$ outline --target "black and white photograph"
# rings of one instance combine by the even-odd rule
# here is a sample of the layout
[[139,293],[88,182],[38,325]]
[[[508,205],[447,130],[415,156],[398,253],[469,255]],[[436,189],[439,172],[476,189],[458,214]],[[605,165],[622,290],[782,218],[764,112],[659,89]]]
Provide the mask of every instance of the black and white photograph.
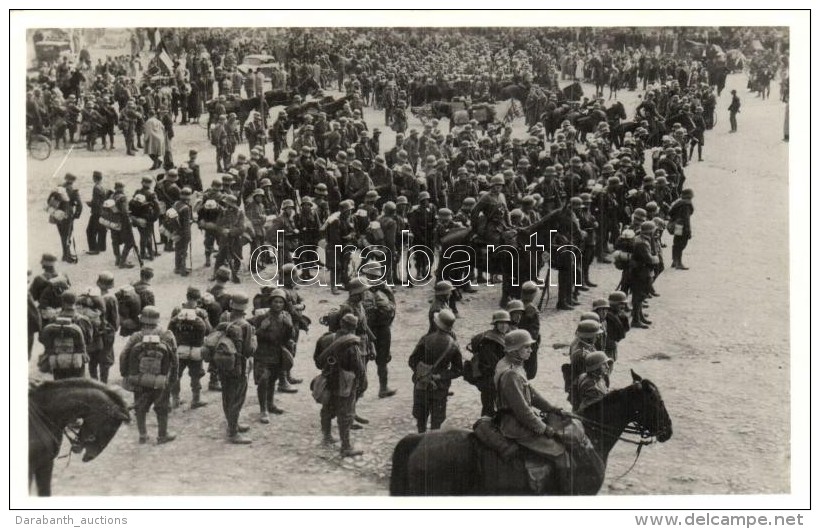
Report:
[[794,198],[795,162],[808,189],[808,127],[796,133],[804,152],[790,146],[789,108],[792,73],[799,71],[798,119],[808,126],[808,11],[763,13],[728,12],[716,17],[650,11],[645,22],[630,25],[627,12],[597,12],[589,25],[583,13],[533,12],[532,17],[486,13],[359,12],[341,16],[264,12],[64,12],[12,12],[10,91],[13,177],[19,192],[10,221],[11,307],[27,296],[27,318],[10,351],[17,387],[9,407],[20,441],[10,476],[13,493],[40,508],[71,505],[67,497],[81,497],[96,508],[115,508],[120,499],[200,497],[197,509],[223,497],[268,497],[287,507],[287,497],[339,497],[425,506],[424,497],[449,497],[446,508],[504,506],[496,499],[541,497],[556,509],[582,495],[611,507],[662,504],[669,497],[754,496],[763,502],[806,492],[795,484],[795,466],[808,467],[808,268],[793,276],[796,250],[808,264],[808,194]]

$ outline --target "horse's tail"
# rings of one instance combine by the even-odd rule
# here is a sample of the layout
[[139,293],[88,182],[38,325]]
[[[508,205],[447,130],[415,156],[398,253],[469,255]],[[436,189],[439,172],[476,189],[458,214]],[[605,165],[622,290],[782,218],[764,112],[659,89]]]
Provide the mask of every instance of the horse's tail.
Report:
[[390,481],[390,495],[395,496],[402,496],[409,495],[408,470],[408,461],[410,456],[424,436],[417,434],[410,434],[400,440],[393,452],[392,463],[392,469]]

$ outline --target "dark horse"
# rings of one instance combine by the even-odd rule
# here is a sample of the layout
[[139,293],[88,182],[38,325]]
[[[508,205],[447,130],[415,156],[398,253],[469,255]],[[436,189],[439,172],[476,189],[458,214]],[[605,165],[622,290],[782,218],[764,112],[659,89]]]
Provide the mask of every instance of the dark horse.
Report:
[[[34,478],[39,496],[50,496],[53,467],[59,452],[64,434],[69,440],[75,453],[83,452],[82,461],[87,462],[97,457],[105,448],[116,433],[121,424],[130,420],[127,405],[120,395],[104,385],[92,380],[76,378],[57,381],[46,381],[30,387],[29,392],[29,484]],[[77,433],[71,425],[79,419],[83,422]]]
[[[532,495],[526,476],[523,470],[518,483],[508,481],[502,485],[489,465],[482,469],[482,451],[489,450],[479,445],[472,432],[465,430],[447,430],[420,434],[411,434],[399,441],[393,453],[390,495]],[[599,401],[588,406],[580,416],[594,449],[605,465],[610,451],[626,432],[639,432],[642,439],[656,437],[658,442],[665,442],[672,437],[672,423],[658,389],[651,381],[643,379],[632,371],[633,384],[611,392]],[[593,495],[598,493],[603,483],[603,473],[597,480],[585,475],[572,476],[572,495]],[[546,494],[556,494],[557,484],[547,485]]]

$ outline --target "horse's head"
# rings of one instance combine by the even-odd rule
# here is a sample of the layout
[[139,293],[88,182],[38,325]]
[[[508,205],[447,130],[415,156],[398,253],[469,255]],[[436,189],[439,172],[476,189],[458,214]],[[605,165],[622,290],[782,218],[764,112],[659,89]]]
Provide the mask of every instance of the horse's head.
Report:
[[82,461],[87,462],[93,460],[103,451],[114,436],[122,423],[130,421],[130,416],[124,401],[109,398],[106,403],[99,407],[93,407],[90,412],[82,416],[82,425],[76,439],[75,446],[78,451],[84,451]]
[[673,432],[671,420],[659,391],[655,384],[631,371],[633,382],[638,390],[638,397],[635,402],[634,413],[634,421],[648,434],[657,438],[658,442],[664,442],[671,438]]

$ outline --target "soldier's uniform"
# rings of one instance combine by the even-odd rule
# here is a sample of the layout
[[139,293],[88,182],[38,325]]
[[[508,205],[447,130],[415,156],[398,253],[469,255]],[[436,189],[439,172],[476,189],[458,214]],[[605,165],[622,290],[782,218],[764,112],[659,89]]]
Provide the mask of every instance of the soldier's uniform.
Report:
[[[186,296],[186,301],[181,305],[173,309],[168,329],[176,337],[179,362],[178,376],[172,388],[172,400],[174,409],[184,402],[180,400],[181,381],[184,371],[188,370],[192,395],[191,410],[208,405],[201,398],[201,379],[205,374],[201,353],[204,337],[211,333],[212,328],[207,311],[200,306],[201,298],[200,292],[197,288],[189,287]],[[179,316],[185,310],[185,317]],[[194,328],[198,332],[191,332]]]
[[[54,380],[59,380],[69,378],[83,377],[85,373],[85,366],[88,362],[88,344],[94,340],[94,328],[90,321],[76,310],[76,296],[71,292],[65,291],[60,294],[60,301],[61,309],[53,321],[55,325],[64,322],[78,326],[81,333],[71,338],[73,339],[72,352],[76,355],[82,355],[82,365],[78,367],[55,368],[51,370]],[[62,338],[60,331],[52,323],[45,326],[39,334],[39,340],[44,346],[45,350],[43,354],[47,356],[56,355],[61,352],[62,345],[57,341]]]
[[102,174],[98,171],[94,171],[93,176],[95,183],[92,192],[92,198],[89,204],[90,212],[90,216],[86,231],[89,253],[93,255],[106,251],[106,228],[101,225],[99,221],[102,211],[103,202],[108,198],[110,191],[105,188],[102,183]]
[[77,262],[77,256],[72,253],[71,247],[74,225],[74,221],[79,218],[82,212],[82,202],[80,198],[79,191],[72,187],[77,177],[70,173],[66,173],[64,183],[51,195],[54,197],[59,197],[59,204],[57,208],[62,214],[62,219],[56,221],[58,232],[61,240],[62,252],[62,260],[66,262],[73,263]]
[[518,324],[518,328],[528,331],[531,337],[535,342],[532,346],[532,353],[528,359],[524,361],[524,367],[528,380],[535,378],[538,368],[538,354],[541,341],[540,328],[540,314],[534,300],[538,287],[536,283],[529,281],[522,285],[522,300],[524,303],[524,311]]
[[327,243],[326,260],[326,265],[330,273],[331,291],[338,294],[338,287],[348,282],[348,269],[349,252],[345,250],[337,250],[336,245],[344,247],[350,243],[355,235],[350,219],[350,212],[353,207],[352,202],[346,200],[341,203],[339,215],[331,215],[326,222],[326,239]]
[[283,302],[279,310],[274,310],[271,306],[266,313],[252,318],[251,323],[256,329],[257,348],[254,354],[253,374],[257,389],[258,401],[260,409],[260,423],[269,423],[268,413],[281,414],[282,410],[275,406],[274,397],[276,381],[291,368],[296,345],[294,339],[294,328],[291,316],[286,309],[286,296],[282,290],[277,289],[270,294],[269,301],[278,298]]
[[[163,331],[158,327],[159,313],[154,307],[148,306],[140,314],[141,329],[130,336],[120,356],[120,373],[134,392],[134,407],[139,434],[139,442],[144,444],[148,440],[146,420],[147,413],[152,406],[157,416],[158,428],[158,444],[173,441],[176,436],[168,431],[168,414],[170,410],[170,391],[178,374],[178,360],[176,350],[176,340],[170,331]],[[155,340],[164,346],[164,353],[155,375],[167,377],[163,383],[155,383],[152,387],[139,381],[144,379],[143,360],[139,354],[140,348],[146,347],[144,341]]]
[[436,330],[421,338],[411,355],[408,363],[414,374],[413,415],[416,420],[419,433],[426,432],[428,417],[431,421],[430,429],[438,430],[446,418],[446,406],[451,380],[461,376],[463,367],[461,352],[452,332],[455,316],[449,309],[445,309],[435,315]]
[[320,418],[324,441],[327,446],[336,441],[331,437],[332,418],[336,417],[342,444],[340,453],[344,458],[363,454],[361,450],[354,450],[350,440],[350,431],[355,415],[355,405],[358,395],[366,388],[365,369],[360,338],[353,333],[359,322],[353,314],[338,316],[342,328],[337,332],[329,332],[320,338],[316,345],[314,356],[315,362],[326,382],[326,391],[320,414]]
[[241,261],[241,255],[243,242],[242,237],[245,227],[245,216],[238,208],[238,200],[232,196],[226,196],[225,201],[227,206],[222,212],[217,223],[217,227],[219,235],[219,251],[216,257],[215,267],[217,268],[227,263],[231,269],[232,279],[235,283],[239,283],[238,271]]
[[223,313],[217,330],[224,331],[228,339],[233,342],[237,352],[237,356],[234,368],[230,370],[219,370],[219,375],[222,387],[222,394],[223,410],[227,421],[229,440],[235,444],[249,444],[251,440],[241,435],[248,428],[239,424],[239,416],[246,397],[247,387],[247,375],[248,359],[252,357],[257,347],[254,327],[246,320],[244,315],[248,305],[248,297],[242,294],[237,294],[232,297],[230,311]]
[[396,392],[388,387],[388,365],[392,358],[391,353],[392,333],[391,326],[396,316],[396,305],[393,291],[384,281],[389,279],[388,273],[382,266],[369,268],[368,271],[373,279],[378,279],[381,275],[385,276],[383,281],[371,287],[365,294],[363,302],[367,319],[367,324],[374,336],[375,361],[379,380],[379,399],[393,396]]

